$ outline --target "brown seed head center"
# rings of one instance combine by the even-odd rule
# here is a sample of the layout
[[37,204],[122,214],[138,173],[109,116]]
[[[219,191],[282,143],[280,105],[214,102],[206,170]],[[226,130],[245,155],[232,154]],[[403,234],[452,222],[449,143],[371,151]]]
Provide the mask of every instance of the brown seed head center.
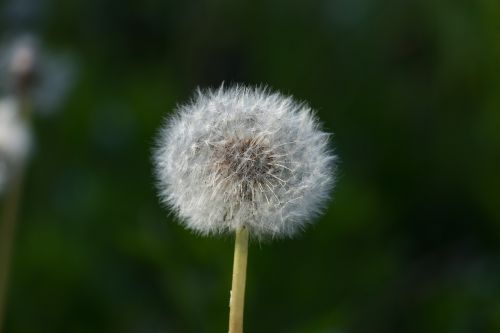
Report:
[[254,192],[259,190],[264,185],[273,183],[271,174],[274,174],[274,162],[275,158],[269,146],[255,139],[232,139],[217,147],[214,153],[216,170],[219,175],[224,181],[231,182],[240,186],[239,194],[242,199],[253,200]]

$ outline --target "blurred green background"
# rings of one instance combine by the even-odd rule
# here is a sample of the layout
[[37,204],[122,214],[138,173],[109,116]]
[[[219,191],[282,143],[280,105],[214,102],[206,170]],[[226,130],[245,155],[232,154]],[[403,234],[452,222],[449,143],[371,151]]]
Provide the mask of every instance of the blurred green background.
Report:
[[71,57],[76,69],[73,83],[64,102],[51,116],[35,115],[36,150],[29,167],[13,260],[5,332],[194,332],[226,332],[233,249],[232,237],[201,238],[181,228],[158,203],[152,174],[151,149],[158,127],[175,105],[186,101],[196,87],[215,87],[225,83],[265,84],[309,102],[334,136],[332,143],[340,157],[338,181],[333,200],[324,217],[295,240],[250,244],[245,326],[247,332],[335,333],[386,332],[500,332],[500,1],[363,0],[255,1],[4,0],[1,4],[0,27],[3,39],[25,31],[36,33],[47,52],[62,52]]

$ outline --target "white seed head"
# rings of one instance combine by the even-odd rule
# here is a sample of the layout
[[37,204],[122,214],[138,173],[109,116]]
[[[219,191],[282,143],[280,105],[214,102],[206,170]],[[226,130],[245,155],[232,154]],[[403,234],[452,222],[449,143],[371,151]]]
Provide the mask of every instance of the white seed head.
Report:
[[6,98],[0,101],[0,193],[3,190],[10,176],[16,168],[19,168],[29,154],[31,146],[31,134],[28,126],[25,121],[21,116],[18,104],[15,100]]
[[75,62],[71,56],[67,54],[58,52],[57,53],[49,52],[43,48],[43,46],[36,36],[32,35],[17,35],[0,44],[0,88],[11,94],[16,94],[29,92],[30,98],[37,114],[49,115],[59,110],[70,90],[74,84],[77,72],[77,67]]
[[329,148],[329,134],[322,132],[313,111],[306,105],[295,101],[291,98],[262,88],[235,87],[227,88],[222,87],[214,91],[198,91],[190,103],[178,107],[174,115],[167,121],[158,138],[154,156],[158,184],[161,200],[174,211],[186,227],[201,234],[215,234],[234,231],[245,226],[256,238],[291,236],[300,230],[316,216],[324,205],[334,181],[334,167],[335,157]]
[[38,39],[31,35],[21,35],[6,41],[0,45],[0,83],[8,90],[15,94],[22,93],[32,89],[34,85],[39,67],[39,62],[38,60],[40,52]]

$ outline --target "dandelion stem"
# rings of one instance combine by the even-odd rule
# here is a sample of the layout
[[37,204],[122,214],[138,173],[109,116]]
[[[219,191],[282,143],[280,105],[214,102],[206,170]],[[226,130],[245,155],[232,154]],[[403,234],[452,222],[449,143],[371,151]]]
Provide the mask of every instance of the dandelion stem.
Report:
[[4,322],[8,285],[8,281],[10,268],[11,254],[13,247],[15,235],[15,231],[17,222],[18,208],[22,190],[23,176],[23,168],[19,168],[11,180],[10,186],[6,195],[4,208],[2,216],[2,222],[0,226],[0,332],[2,332],[3,322]]
[[244,304],[245,292],[248,249],[248,239],[249,237],[248,230],[244,227],[237,230],[236,233],[234,257],[233,269],[232,286],[230,301],[229,330],[229,333],[243,333]]
[[[2,333],[5,317],[8,292],[8,283],[16,230],[17,225],[19,206],[23,187],[25,168],[25,161],[21,161],[13,171],[12,177],[9,181],[2,213],[2,220],[0,220],[0,333]],[[30,99],[26,91],[21,90],[19,94],[20,112],[25,121],[29,124],[31,116],[31,106]]]

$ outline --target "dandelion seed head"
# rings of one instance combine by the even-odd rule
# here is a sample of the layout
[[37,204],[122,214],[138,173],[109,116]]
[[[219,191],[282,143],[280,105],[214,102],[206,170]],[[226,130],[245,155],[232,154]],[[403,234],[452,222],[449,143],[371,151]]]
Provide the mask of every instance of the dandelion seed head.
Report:
[[36,114],[50,115],[60,110],[69,92],[74,84],[78,69],[76,62],[69,54],[62,52],[54,53],[45,49],[39,39],[35,35],[25,34],[23,35],[16,35],[6,39],[0,44],[0,89],[14,95],[28,92],[35,108]]
[[217,90],[199,91],[189,103],[178,107],[160,132],[154,154],[154,160],[160,199],[175,212],[182,224],[194,231],[205,235],[231,232],[245,226],[256,238],[292,236],[302,229],[320,213],[327,199],[334,182],[334,168],[335,156],[329,148],[329,135],[321,130],[317,119],[310,107],[291,98],[264,88],[253,88],[237,86],[229,88],[222,87]]
[[10,176],[24,161],[28,156],[31,146],[31,134],[26,122],[22,117],[19,111],[19,104],[13,99],[9,98],[0,99],[0,194],[7,183]]
[[40,49],[38,40],[33,35],[21,35],[3,42],[0,46],[0,82],[6,90],[16,93],[23,92],[33,87],[36,81],[39,68],[39,63],[38,59],[40,54]]

